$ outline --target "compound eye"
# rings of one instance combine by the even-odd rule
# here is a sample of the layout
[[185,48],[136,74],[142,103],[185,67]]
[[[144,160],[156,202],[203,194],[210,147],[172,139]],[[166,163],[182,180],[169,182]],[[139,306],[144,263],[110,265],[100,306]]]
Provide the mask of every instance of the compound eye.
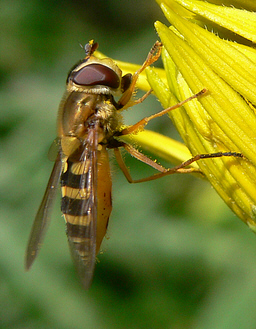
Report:
[[132,74],[130,73],[128,73],[122,77],[121,84],[121,89],[123,93],[130,87],[132,80]]
[[73,80],[76,84],[85,86],[102,85],[110,87],[116,89],[118,88],[120,84],[120,80],[117,74],[113,70],[106,66],[99,64],[89,64],[81,69],[77,72],[74,73]]

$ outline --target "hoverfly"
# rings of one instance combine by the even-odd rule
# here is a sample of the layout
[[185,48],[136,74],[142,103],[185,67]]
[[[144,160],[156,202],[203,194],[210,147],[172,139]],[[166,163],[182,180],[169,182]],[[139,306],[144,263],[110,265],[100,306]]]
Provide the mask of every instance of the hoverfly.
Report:
[[[157,41],[149,53],[147,58],[139,70],[133,74],[127,74],[123,77],[121,70],[110,58],[98,59],[92,55],[99,45],[91,40],[85,47],[85,58],[72,68],[67,78],[66,91],[60,104],[58,116],[58,153],[44,196],[38,211],[32,228],[26,253],[25,267],[29,270],[38,253],[44,237],[50,216],[50,212],[60,180],[62,193],[61,210],[65,218],[67,235],[71,253],[84,287],[87,289],[91,285],[95,264],[96,256],[99,251],[101,243],[106,233],[109,217],[112,209],[111,192],[112,184],[107,149],[113,149],[118,163],[129,182],[141,182],[154,179],[177,172],[192,172],[192,168],[184,168],[193,162],[203,158],[226,156],[243,156],[238,153],[219,153],[198,155],[171,169],[166,169],[141,153],[132,146],[121,141],[118,137],[136,132],[141,129],[152,119],[163,115],[171,110],[180,106],[186,102],[203,94],[204,90],[182,102],[144,119],[133,125],[124,128],[120,111],[143,101],[151,92],[146,93],[141,99],[132,100],[136,83],[140,73],[159,58],[162,44]],[[160,172],[148,178],[133,181],[124,163],[119,148],[124,147],[132,156],[156,169]],[[122,95],[117,102],[114,96]]]

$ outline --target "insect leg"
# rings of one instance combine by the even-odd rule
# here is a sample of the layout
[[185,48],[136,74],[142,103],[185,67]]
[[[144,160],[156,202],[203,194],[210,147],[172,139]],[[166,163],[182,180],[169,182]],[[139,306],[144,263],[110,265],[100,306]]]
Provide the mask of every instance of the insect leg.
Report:
[[[125,148],[128,153],[129,153],[138,160],[148,165],[162,173],[164,173],[168,171],[169,170],[165,168],[159,164],[149,158],[145,155],[140,152],[132,146],[124,143],[122,146]],[[114,148],[115,155],[118,163],[125,176],[130,183],[134,183],[134,180],[133,180],[127,167],[124,162],[119,148]]]
[[202,90],[188,98],[170,107],[152,115],[144,118],[135,124],[131,126],[127,127],[121,131],[121,135],[125,135],[135,133],[142,130],[149,121],[155,118],[160,117],[169,112],[177,108],[178,108],[188,102],[206,93],[207,91],[207,89],[202,89]]
[[[136,84],[138,79],[141,72],[145,70],[145,69],[156,61],[157,61],[160,56],[161,53],[162,43],[158,41],[156,41],[156,42],[151,49],[145,61],[139,70],[138,70],[132,75],[131,82],[128,88],[124,93],[118,102],[118,108],[120,109],[125,107],[129,102],[130,101],[135,90]],[[133,102],[133,105],[142,102],[152,91],[153,90],[149,90],[141,99],[137,99],[139,100]]]
[[[169,175],[177,173],[202,173],[200,169],[192,168],[185,168],[198,160],[210,158],[224,157],[223,156],[243,157],[242,153],[232,152],[220,152],[208,154],[199,154],[176,166],[172,168],[167,169],[159,165],[138,151],[128,144],[123,144],[124,148],[133,156],[139,160],[151,166],[160,172],[148,177],[140,179],[133,180],[129,171],[124,162],[120,152],[119,148],[115,148],[114,150],[117,161],[120,167],[129,183],[139,183],[153,180]],[[158,170],[157,166],[161,167]]]

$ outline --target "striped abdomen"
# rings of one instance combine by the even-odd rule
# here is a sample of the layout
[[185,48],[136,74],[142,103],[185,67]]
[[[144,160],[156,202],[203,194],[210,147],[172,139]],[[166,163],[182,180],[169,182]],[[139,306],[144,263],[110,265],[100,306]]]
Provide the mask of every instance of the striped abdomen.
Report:
[[[91,159],[85,159],[81,162],[74,162],[67,160],[66,167],[63,171],[61,178],[62,192],[62,200],[61,209],[64,215],[67,227],[67,233],[69,241],[73,243],[78,253],[81,260],[85,263],[92,258],[90,254],[94,247],[96,248],[96,255],[98,253],[102,240],[106,233],[108,221],[112,208],[111,195],[111,190],[112,186],[110,172],[108,154],[104,146],[97,153],[97,174],[96,181],[93,176],[92,163]],[[96,247],[91,244],[93,244],[95,239],[93,239],[96,224]]]

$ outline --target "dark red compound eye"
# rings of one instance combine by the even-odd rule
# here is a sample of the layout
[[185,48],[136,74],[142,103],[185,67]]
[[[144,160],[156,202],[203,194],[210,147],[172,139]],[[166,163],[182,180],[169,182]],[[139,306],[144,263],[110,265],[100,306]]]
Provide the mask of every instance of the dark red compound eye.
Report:
[[110,87],[116,89],[118,88],[120,84],[120,80],[118,76],[113,70],[108,67],[101,64],[89,64],[81,69],[77,72],[75,72],[72,79],[76,84],[85,86],[102,85]]

